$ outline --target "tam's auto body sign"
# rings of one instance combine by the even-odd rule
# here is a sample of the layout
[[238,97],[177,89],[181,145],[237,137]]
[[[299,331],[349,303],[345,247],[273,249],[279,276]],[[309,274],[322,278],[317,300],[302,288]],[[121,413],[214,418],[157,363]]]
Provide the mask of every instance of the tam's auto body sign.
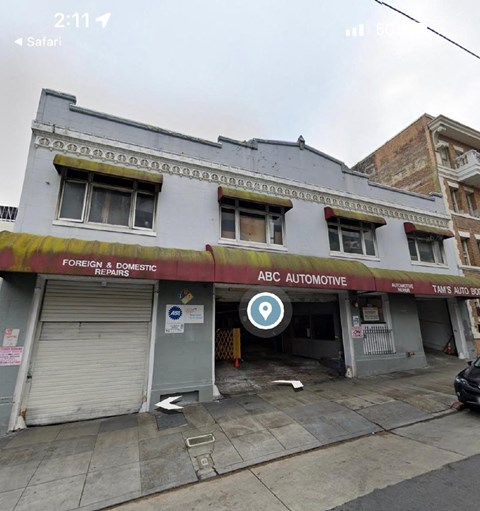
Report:
[[400,282],[390,281],[389,280],[376,278],[376,287],[377,291],[394,293],[415,294],[435,295],[440,296],[449,296],[480,298],[480,286],[464,285],[442,285],[424,281]]
[[443,295],[459,296],[472,297],[480,297],[480,287],[466,286],[437,285],[431,284],[434,294]]

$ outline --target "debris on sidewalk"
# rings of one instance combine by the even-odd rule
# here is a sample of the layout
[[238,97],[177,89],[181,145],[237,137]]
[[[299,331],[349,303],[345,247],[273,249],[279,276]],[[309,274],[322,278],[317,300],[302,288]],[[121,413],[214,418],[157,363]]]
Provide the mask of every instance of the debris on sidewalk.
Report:
[[462,410],[465,406],[465,404],[459,401],[456,401],[452,403],[450,407],[452,409],[458,411]]

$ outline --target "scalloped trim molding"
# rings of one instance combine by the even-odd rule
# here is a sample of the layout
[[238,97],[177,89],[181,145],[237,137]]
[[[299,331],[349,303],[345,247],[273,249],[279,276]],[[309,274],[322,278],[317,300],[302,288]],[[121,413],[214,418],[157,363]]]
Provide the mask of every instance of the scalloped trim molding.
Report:
[[48,126],[46,130],[40,128],[38,124],[34,123],[34,132],[49,132],[46,134],[36,135],[34,141],[35,147],[91,159],[101,162],[117,163],[123,166],[129,166],[147,171],[164,173],[221,184],[226,184],[248,190],[277,195],[283,197],[298,199],[354,211],[360,211],[446,229],[449,227],[449,218],[437,216],[412,208],[396,208],[378,201],[372,203],[365,199],[345,192],[334,193],[312,185],[301,185],[278,177],[264,175],[260,177],[255,173],[237,168],[200,160],[196,161],[191,158],[177,157],[172,154],[164,153],[160,156],[153,150],[146,148],[138,152],[138,146],[118,143],[118,146],[103,143],[95,137],[87,135],[80,136],[60,135],[58,131],[70,132]]

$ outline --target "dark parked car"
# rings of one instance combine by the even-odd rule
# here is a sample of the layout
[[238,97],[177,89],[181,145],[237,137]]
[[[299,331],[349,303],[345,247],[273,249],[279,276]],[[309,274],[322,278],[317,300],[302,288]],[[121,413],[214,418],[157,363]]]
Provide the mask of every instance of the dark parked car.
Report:
[[455,379],[454,384],[456,394],[459,401],[465,404],[470,405],[480,406],[480,357],[473,362],[469,362],[469,366],[458,374]]

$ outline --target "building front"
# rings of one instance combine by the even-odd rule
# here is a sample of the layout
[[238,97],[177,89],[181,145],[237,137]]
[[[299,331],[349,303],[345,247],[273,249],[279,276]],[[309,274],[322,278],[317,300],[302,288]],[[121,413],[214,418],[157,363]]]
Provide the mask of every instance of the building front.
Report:
[[[279,353],[316,360],[341,359],[347,376],[354,377],[424,367],[428,349],[454,351],[460,358],[471,358],[474,351],[466,299],[480,295],[480,280],[462,275],[458,268],[449,217],[440,194],[421,195],[374,183],[337,160],[305,144],[303,137],[293,143],[259,139],[243,142],[222,138],[213,143],[78,107],[74,96],[44,89],[35,121],[22,194],[14,232],[0,232],[0,271],[5,281],[0,291],[0,330],[5,333],[0,370],[0,422],[2,432],[23,427],[152,410],[161,398],[179,394],[187,401],[208,401],[217,396],[215,355],[222,331],[240,328],[243,354],[261,345],[263,358]],[[239,310],[246,293],[275,289],[291,305],[292,317],[288,327],[274,338],[256,337],[241,327]],[[426,253],[433,253],[434,261],[425,261]]]
[[[447,212],[452,217],[452,230],[455,236],[457,261],[460,271],[466,275],[476,278],[480,278],[480,132],[442,115],[435,117],[425,114],[363,160],[354,166],[354,170],[367,174],[371,180],[404,189],[424,193],[438,192],[442,194]],[[472,299],[469,303],[473,333],[479,353],[480,351],[480,300]]]

